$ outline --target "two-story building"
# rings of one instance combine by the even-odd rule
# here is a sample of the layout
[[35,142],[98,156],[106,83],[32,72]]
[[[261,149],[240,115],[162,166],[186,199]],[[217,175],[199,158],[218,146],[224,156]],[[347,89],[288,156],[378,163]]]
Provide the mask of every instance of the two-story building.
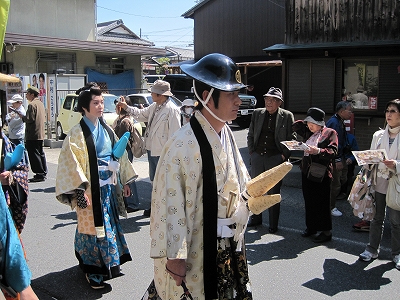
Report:
[[153,47],[153,43],[139,38],[125,26],[121,20],[103,23],[97,28],[96,16],[97,2],[92,0],[47,0],[35,1],[13,0],[11,2],[8,22],[6,30],[5,43],[1,64],[1,72],[6,73],[17,73],[21,75],[28,75],[34,73],[48,73],[85,74],[87,68],[106,74],[113,75],[122,73],[126,71],[133,71],[131,77],[133,87],[140,87],[142,74],[141,60],[142,56],[165,55],[165,49]]
[[263,50],[268,45],[272,45],[284,42],[285,28],[285,6],[283,0],[266,1],[254,0],[203,0],[182,15],[186,18],[192,18],[194,22],[194,55],[196,60],[210,53],[221,53],[230,57],[241,66],[242,81],[254,87],[248,94],[254,95],[258,101],[257,106],[264,106],[263,96],[271,86],[280,87],[282,75],[281,62],[277,56],[267,56]]
[[314,0],[304,1],[292,1],[286,0],[286,28],[285,43],[269,46],[263,49],[269,55],[278,55],[283,61],[282,87],[286,96],[285,107],[294,112],[297,118],[301,118],[310,106],[316,106],[324,110],[328,115],[332,115],[336,104],[343,99],[353,101],[354,109],[354,119],[349,125],[356,135],[360,150],[369,148],[373,132],[384,126],[384,107],[387,102],[400,97],[400,3],[396,1],[377,0],[373,1],[356,0],[352,1],[341,0],[327,1]]

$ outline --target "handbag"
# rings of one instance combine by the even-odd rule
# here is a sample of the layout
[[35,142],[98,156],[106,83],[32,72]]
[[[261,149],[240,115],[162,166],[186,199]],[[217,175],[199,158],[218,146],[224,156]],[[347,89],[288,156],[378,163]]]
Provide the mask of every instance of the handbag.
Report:
[[386,202],[387,206],[395,210],[400,211],[400,182],[399,178],[395,173],[389,180],[387,193],[386,194]]
[[314,162],[313,163],[312,161],[307,174],[307,179],[309,179],[311,181],[321,183],[323,180],[325,176],[327,168],[327,166]]
[[144,154],[146,153],[146,150],[144,140],[143,138],[135,127],[132,127],[133,129],[132,133],[131,131],[130,144],[131,150],[134,156],[134,157],[139,158]]
[[369,221],[373,219],[375,214],[374,195],[375,192],[374,187],[375,170],[376,164],[374,167],[370,169],[364,166],[357,175],[355,179],[349,195],[348,200],[351,205],[353,209],[353,214],[358,217],[366,221]]

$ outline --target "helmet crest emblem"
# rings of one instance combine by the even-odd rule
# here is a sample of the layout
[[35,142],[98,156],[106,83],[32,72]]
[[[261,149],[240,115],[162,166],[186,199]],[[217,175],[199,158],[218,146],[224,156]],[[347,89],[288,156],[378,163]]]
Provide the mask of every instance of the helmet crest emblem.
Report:
[[240,70],[237,70],[235,74],[235,78],[238,83],[241,83],[241,75]]

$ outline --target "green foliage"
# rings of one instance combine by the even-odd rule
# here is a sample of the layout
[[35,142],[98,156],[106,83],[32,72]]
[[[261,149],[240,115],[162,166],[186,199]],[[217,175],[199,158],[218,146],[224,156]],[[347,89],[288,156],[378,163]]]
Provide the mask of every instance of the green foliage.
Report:
[[167,74],[169,64],[170,60],[169,58],[165,57],[160,57],[162,58],[158,58],[157,61],[157,62],[161,65],[157,67],[156,70],[157,75],[162,74]]

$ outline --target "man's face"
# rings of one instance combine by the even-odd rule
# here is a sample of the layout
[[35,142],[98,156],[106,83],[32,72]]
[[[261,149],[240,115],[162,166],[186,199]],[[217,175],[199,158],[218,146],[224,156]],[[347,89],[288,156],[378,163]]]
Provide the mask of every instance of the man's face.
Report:
[[34,94],[33,94],[29,92],[26,93],[26,98],[28,101],[32,101],[34,98]]
[[219,109],[215,108],[213,98],[207,104],[212,112],[220,118],[225,121],[231,121],[236,119],[239,107],[242,102],[239,97],[239,91],[225,92],[221,91],[218,104],[218,108]]
[[163,95],[157,94],[153,92],[152,91],[151,96],[152,98],[154,102],[155,102],[159,105],[163,104],[163,103],[169,98]]
[[349,120],[351,117],[353,112],[352,109],[351,105],[349,105],[344,109],[343,109],[338,113],[340,117],[344,120]]
[[265,103],[265,107],[267,111],[271,114],[275,113],[278,109],[282,102],[281,100],[275,97],[265,97],[264,99]]

